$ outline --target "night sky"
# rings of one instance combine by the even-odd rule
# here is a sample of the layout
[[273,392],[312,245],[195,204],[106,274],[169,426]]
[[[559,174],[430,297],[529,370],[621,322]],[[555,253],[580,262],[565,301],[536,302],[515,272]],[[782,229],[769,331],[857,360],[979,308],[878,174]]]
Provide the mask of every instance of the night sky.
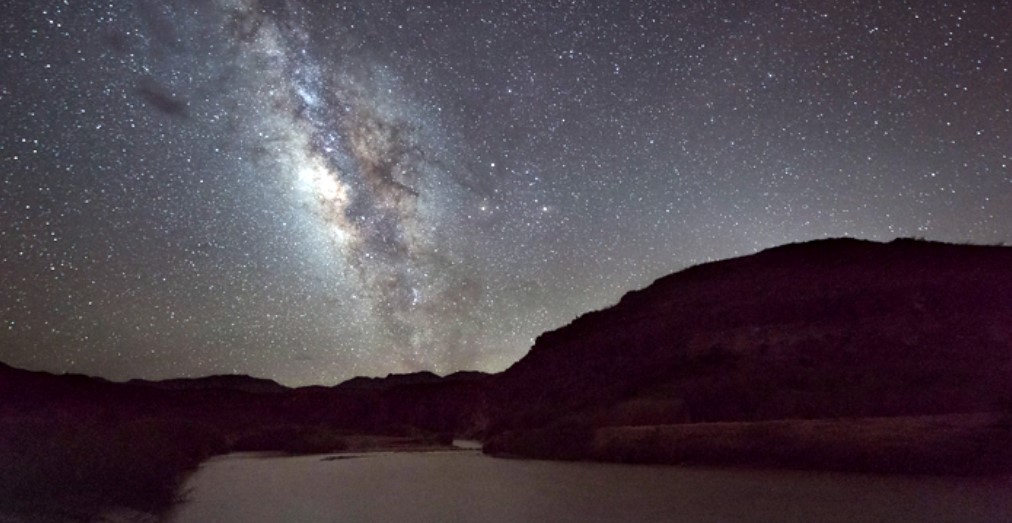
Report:
[[409,371],[501,370],[525,354],[536,336],[681,268],[791,242],[838,236],[886,240],[908,236],[973,243],[1012,242],[1012,2],[803,1],[767,2],[394,1],[320,2],[235,0],[33,1],[6,1],[0,32],[0,360],[18,367],[128,379],[244,373],[298,385]]

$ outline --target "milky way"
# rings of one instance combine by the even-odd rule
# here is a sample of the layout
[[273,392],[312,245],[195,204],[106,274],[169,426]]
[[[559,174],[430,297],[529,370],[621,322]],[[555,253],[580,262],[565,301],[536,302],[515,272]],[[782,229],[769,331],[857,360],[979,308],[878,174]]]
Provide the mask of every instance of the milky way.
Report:
[[[254,109],[252,143],[262,143],[267,153],[255,170],[276,172],[282,181],[296,185],[295,203],[311,215],[308,220],[331,244],[321,255],[344,270],[345,287],[360,304],[352,314],[374,339],[369,343],[383,347],[385,359],[398,363],[397,368],[452,368],[477,364],[462,348],[461,328],[474,321],[464,302],[476,287],[475,274],[465,275],[454,270],[455,261],[435,233],[439,207],[446,206],[455,182],[439,160],[440,138],[429,131],[433,125],[402,92],[403,88],[380,67],[344,62],[342,44],[316,46],[299,18],[307,15],[291,3],[279,14],[258,4],[238,3],[223,9],[240,38],[235,63],[244,71],[257,73],[250,78],[256,92],[249,100],[263,105]],[[316,55],[331,56],[328,63],[322,65]]]
[[420,3],[395,0],[329,3],[265,0],[63,2],[50,0],[12,4],[2,23],[0,66],[0,286],[0,362],[36,369],[93,373],[117,379],[241,372],[301,385],[405,371],[501,370],[523,355],[539,333],[614,302],[625,292],[686,266],[791,242],[837,235],[883,240],[904,236],[983,243],[1012,242],[1012,63],[1009,3],[950,3],[929,9],[895,2],[481,2]]

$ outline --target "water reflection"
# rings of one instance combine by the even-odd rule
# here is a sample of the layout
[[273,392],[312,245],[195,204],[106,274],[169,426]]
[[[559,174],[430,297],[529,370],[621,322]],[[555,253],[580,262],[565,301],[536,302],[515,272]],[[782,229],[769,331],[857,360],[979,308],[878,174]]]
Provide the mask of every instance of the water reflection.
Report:
[[201,522],[435,522],[458,521],[507,522],[541,521],[566,522],[896,522],[1012,522],[1012,478],[969,479],[961,478],[898,477],[824,473],[664,467],[492,459],[473,451],[453,452],[369,454],[352,459],[318,456],[261,458],[247,455],[228,456],[210,461],[186,484],[190,500],[179,508],[170,520],[178,523]]

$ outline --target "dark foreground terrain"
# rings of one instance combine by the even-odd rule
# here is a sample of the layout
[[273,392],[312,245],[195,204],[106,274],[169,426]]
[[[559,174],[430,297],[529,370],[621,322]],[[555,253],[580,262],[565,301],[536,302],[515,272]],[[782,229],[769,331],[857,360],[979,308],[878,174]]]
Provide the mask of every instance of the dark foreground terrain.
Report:
[[86,519],[114,505],[155,513],[173,504],[182,477],[210,455],[234,451],[323,452],[446,445],[453,436],[480,438],[492,454],[553,459],[585,459],[641,463],[737,464],[898,473],[967,474],[1012,473],[1012,248],[954,245],[904,239],[886,244],[844,239],[789,245],[740,258],[702,265],[662,278],[647,288],[627,294],[615,307],[591,313],[539,338],[530,353],[502,374],[460,373],[442,377],[427,373],[355,379],[333,387],[288,388],[271,381],[235,375],[188,380],[113,382],[91,377],[33,372],[0,366],[0,513],[29,515],[29,519]]
[[146,513],[160,513],[176,502],[183,477],[210,456],[232,452],[277,452],[293,454],[449,448],[454,433],[464,434],[476,407],[466,402],[483,397],[480,373],[463,373],[442,378],[428,373],[394,376],[380,380],[356,379],[334,387],[286,388],[274,382],[241,376],[221,376],[189,380],[117,383],[91,377],[30,372],[0,364],[0,489],[0,516],[15,514],[27,521],[88,520],[113,506],[126,507]]

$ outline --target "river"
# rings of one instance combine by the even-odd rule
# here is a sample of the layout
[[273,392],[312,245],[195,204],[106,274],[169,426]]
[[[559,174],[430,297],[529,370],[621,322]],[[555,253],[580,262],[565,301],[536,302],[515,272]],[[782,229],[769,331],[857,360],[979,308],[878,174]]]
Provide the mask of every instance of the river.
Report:
[[553,462],[491,458],[473,451],[417,453],[382,453],[348,456],[265,457],[252,455],[229,455],[207,461],[183,486],[187,498],[168,519],[173,523],[330,522],[677,522],[696,523],[721,522],[932,522],[1012,522],[1012,478],[953,478],[886,476],[811,472]]

